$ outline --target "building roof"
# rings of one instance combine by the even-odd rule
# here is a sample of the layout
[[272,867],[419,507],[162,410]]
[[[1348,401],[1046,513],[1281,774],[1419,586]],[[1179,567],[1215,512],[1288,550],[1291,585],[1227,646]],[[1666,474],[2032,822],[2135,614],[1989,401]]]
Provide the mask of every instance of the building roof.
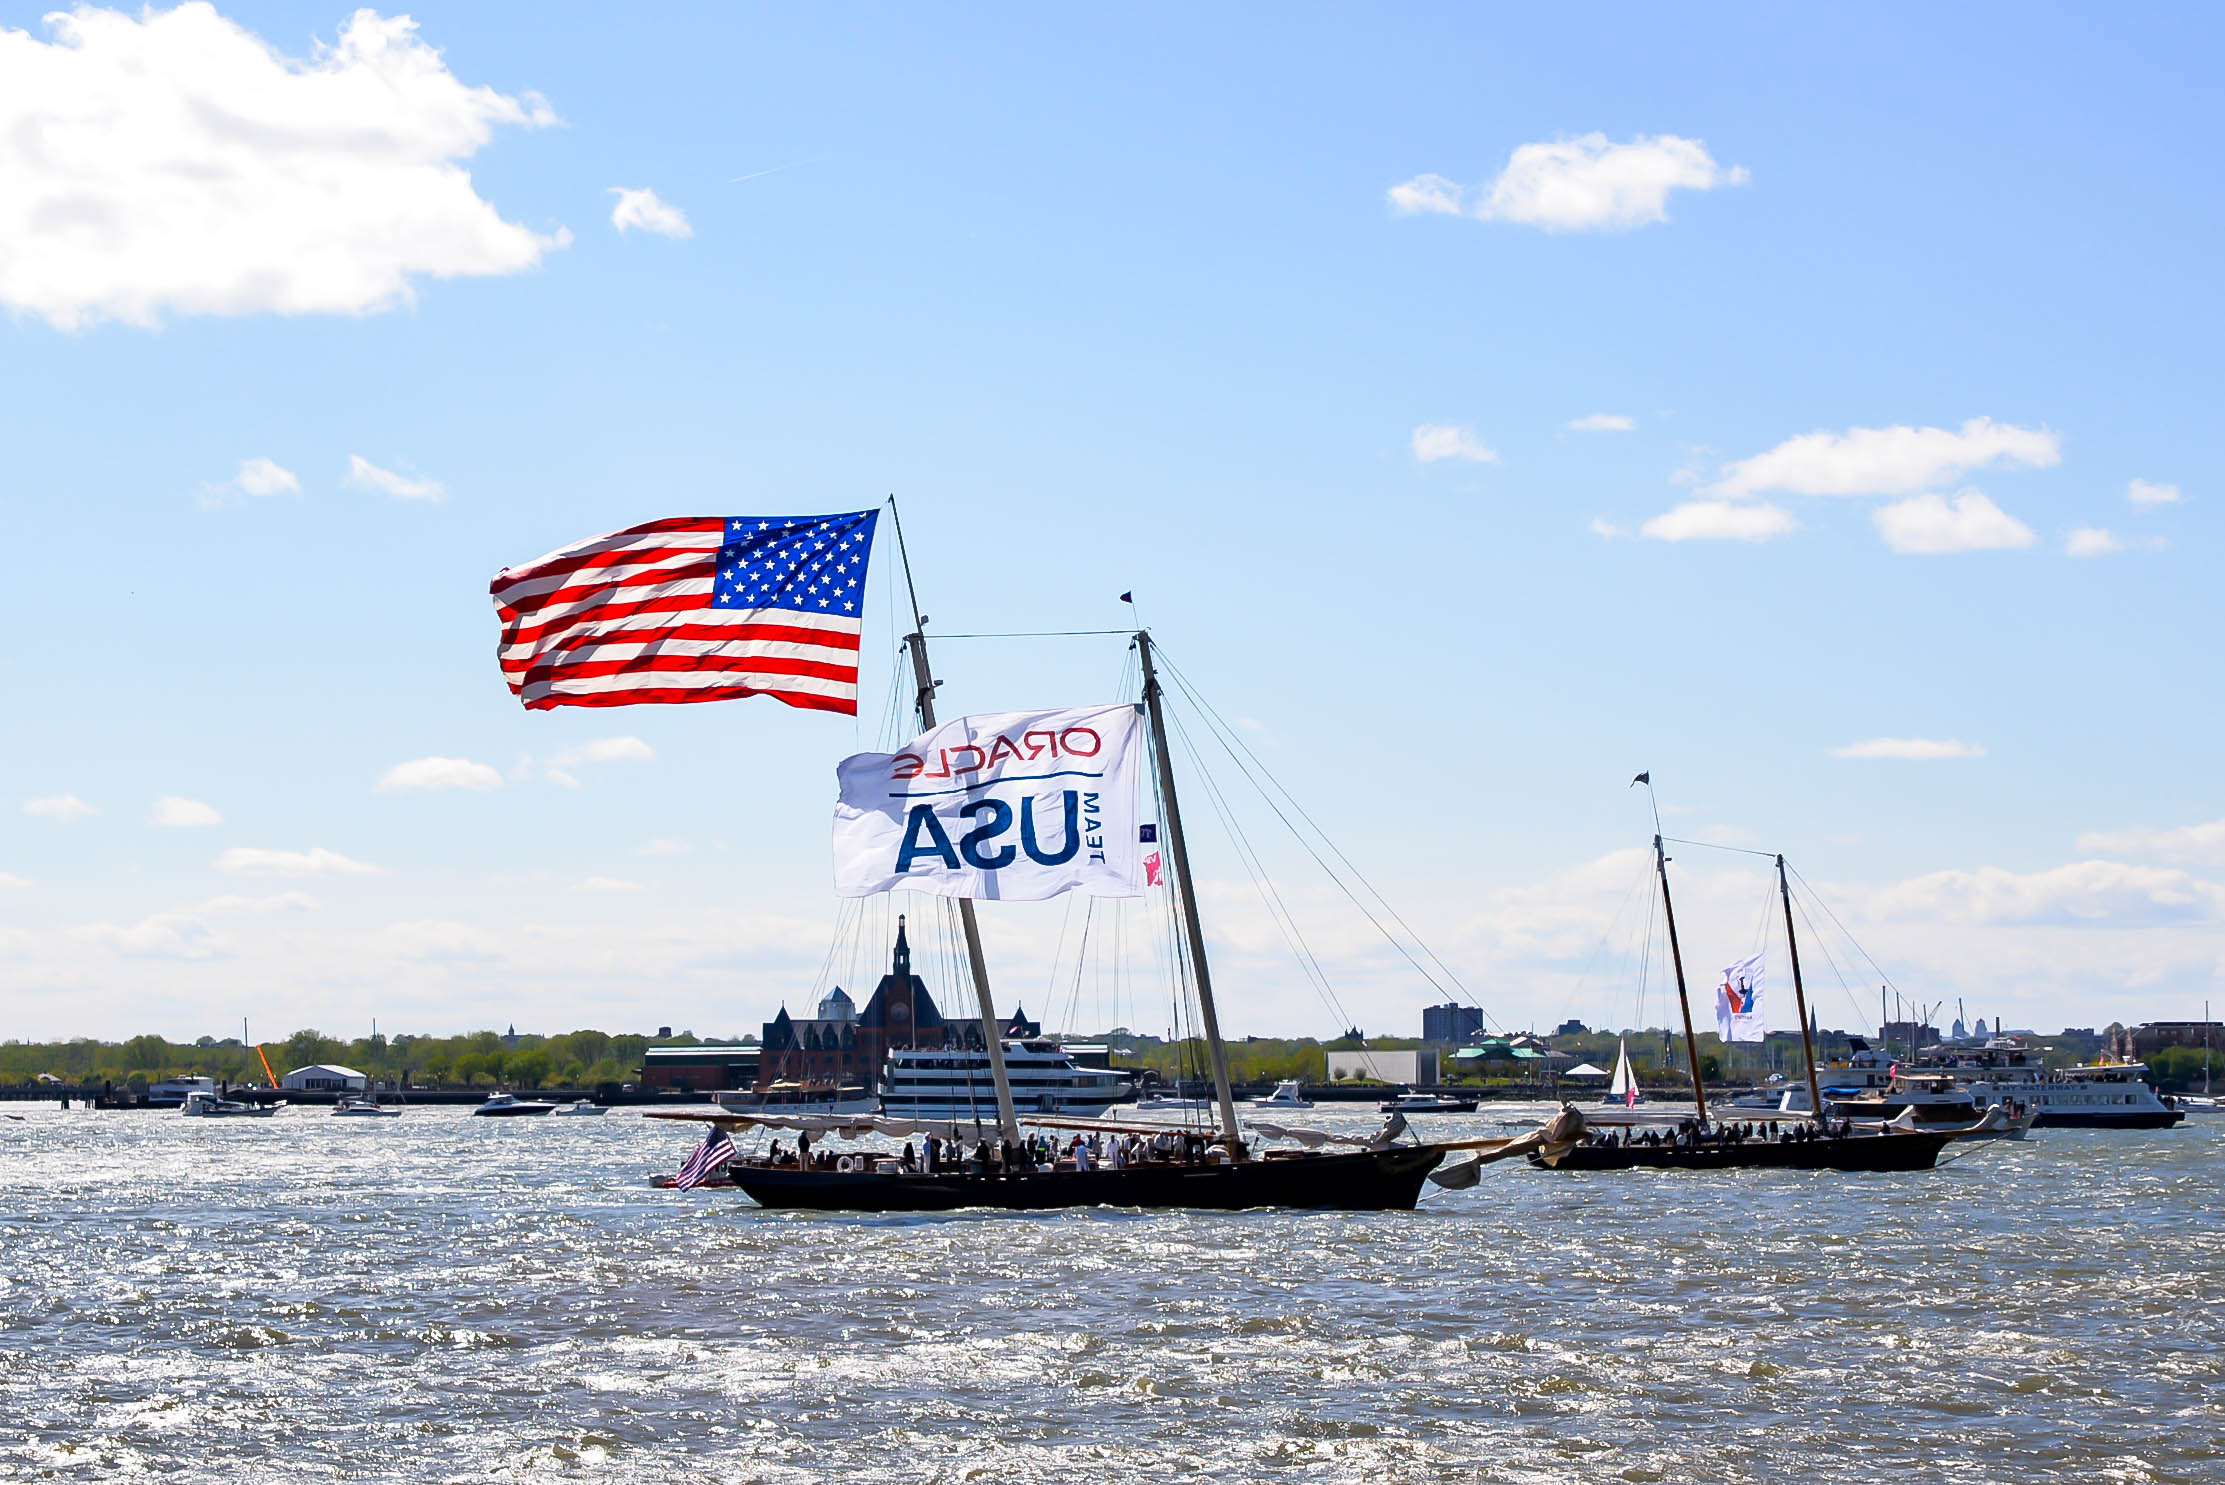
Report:
[[327,1073],[337,1076],[351,1078],[365,1078],[367,1074],[345,1066],[330,1064],[313,1064],[291,1070],[284,1077],[293,1077],[308,1073]]

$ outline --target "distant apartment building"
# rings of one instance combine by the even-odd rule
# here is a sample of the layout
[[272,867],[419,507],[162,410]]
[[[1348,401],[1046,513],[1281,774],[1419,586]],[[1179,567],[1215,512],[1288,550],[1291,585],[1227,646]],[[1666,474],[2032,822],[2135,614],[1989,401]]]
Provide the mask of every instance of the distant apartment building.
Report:
[[1422,1014],[1422,1040],[1443,1043],[1462,1043],[1480,1034],[1484,1024],[1483,1011],[1478,1007],[1448,1003],[1425,1007]]
[[2225,1025],[2215,1021],[2153,1021],[2133,1028],[2118,1028],[2106,1039],[2108,1055],[2124,1061],[2143,1061],[2166,1049],[2183,1047],[2225,1049]]

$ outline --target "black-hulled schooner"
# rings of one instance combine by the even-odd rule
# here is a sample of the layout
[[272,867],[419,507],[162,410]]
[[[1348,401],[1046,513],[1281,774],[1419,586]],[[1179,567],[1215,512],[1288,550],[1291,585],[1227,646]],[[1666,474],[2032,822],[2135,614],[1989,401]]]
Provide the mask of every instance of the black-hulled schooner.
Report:
[[[1631,1129],[1590,1129],[1580,1143],[1550,1146],[1530,1154],[1531,1162],[1563,1171],[1779,1169],[1810,1169],[1867,1172],[1922,1170],[1933,1167],[1951,1134],[1927,1130],[1859,1129],[1825,1120],[1783,1125],[1774,1134],[1748,1135],[1711,1124],[1674,913],[1663,837],[1657,826],[1653,838],[1654,864],[1674,973],[1697,1117],[1675,1130],[1661,1130],[1641,1139]],[[1823,1110],[1784,856],[1774,858],[1812,1108]],[[1648,774],[1633,781],[1651,783]]]
[[[975,1154],[938,1168],[867,1156],[844,1160],[835,1168],[804,1162],[784,1164],[737,1159],[728,1168],[733,1185],[766,1207],[865,1212],[937,1211],[971,1208],[1038,1210],[1093,1206],[1235,1210],[1259,1207],[1359,1210],[1410,1209],[1451,1146],[1351,1138],[1338,1150],[1262,1150],[1247,1142],[1238,1121],[1187,849],[1150,633],[1139,629],[1133,638],[1142,677],[1141,701],[1163,816],[1164,844],[1179,908],[1181,949],[1188,960],[1212,1075],[1217,1129],[1210,1138],[1180,1137],[1176,1156],[1078,1168],[1071,1163],[1038,1164],[1024,1157],[1020,1124],[1005,1069],[1001,1026],[990,994],[977,916],[971,899],[959,899],[959,916],[997,1099],[999,1149],[971,1139]],[[916,708],[923,727],[936,727],[933,680],[915,598],[915,626],[906,639],[917,685]],[[1181,1130],[1135,1122],[1037,1120],[1056,1128],[1183,1136]],[[908,1133],[896,1120],[859,1121],[860,1132]]]

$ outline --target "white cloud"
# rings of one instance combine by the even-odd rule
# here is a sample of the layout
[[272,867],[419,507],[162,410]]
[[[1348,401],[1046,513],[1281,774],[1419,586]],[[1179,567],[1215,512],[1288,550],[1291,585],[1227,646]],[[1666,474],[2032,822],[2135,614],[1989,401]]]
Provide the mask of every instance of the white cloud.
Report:
[[1840,746],[1831,750],[1831,756],[1844,759],[1934,760],[1948,759],[1981,758],[1988,752],[1983,746],[1951,739],[1895,738],[1881,737]]
[[1566,426],[1571,431],[1587,432],[1622,431],[1634,431],[1637,425],[1634,419],[1625,415],[1602,413],[1596,413],[1571,420]]
[[636,228],[676,239],[693,238],[693,229],[683,211],[661,200],[650,188],[633,189],[613,186],[609,192],[618,198],[611,215],[611,223],[622,233]]
[[320,905],[315,898],[299,891],[258,898],[229,895],[211,899],[192,907],[153,914],[126,929],[103,926],[95,932],[112,950],[125,956],[199,960],[224,957],[230,952],[210,919],[230,916],[318,910]]
[[1932,427],[1851,428],[1844,433],[1819,431],[1793,437],[1762,453],[1730,464],[1711,490],[1731,497],[1773,491],[1812,495],[1890,495],[1916,493],[1987,466],[2051,467],[2060,461],[2060,438],[2046,429],[2027,429],[1981,417],[1966,421],[1958,431]]
[[1589,523],[1589,530],[1595,535],[1608,540],[1626,538],[1631,534],[1627,529],[1604,518],[1594,516]]
[[98,813],[97,809],[72,794],[31,799],[23,806],[25,814],[65,821],[87,817]]
[[346,482],[352,486],[385,494],[400,499],[417,499],[437,501],[445,498],[445,488],[439,481],[409,478],[373,464],[359,455],[350,454]]
[[1872,513],[1874,522],[1889,547],[1898,554],[1941,555],[1983,550],[2006,550],[2030,547],[2038,539],[2029,527],[2004,512],[1982,493],[1971,489],[1949,498],[1930,493],[1880,507]]
[[2071,531],[2065,539],[2065,554],[2075,558],[2095,557],[2121,552],[2124,545],[2105,528],[2081,527]]
[[214,863],[218,869],[240,875],[290,877],[326,875],[370,876],[383,874],[383,868],[349,858],[321,847],[302,852],[236,847],[224,852]]
[[506,221],[476,191],[464,164],[501,125],[533,127],[557,122],[544,103],[461,83],[408,19],[358,10],[311,59],[290,59],[204,2],[131,14],[88,7],[47,16],[53,42],[0,27],[0,302],[68,331],[105,319],[152,327],[164,310],[187,314],[372,313],[412,301],[412,278],[518,273],[570,240]]
[[639,849],[642,855],[668,855],[685,853],[693,849],[686,841],[674,838],[655,838]]
[[0,888],[30,888],[33,884],[30,879],[10,873],[0,873]]
[[548,781],[570,789],[577,789],[581,787],[579,779],[568,771],[557,768],[550,768],[545,775]]
[[1747,503],[1718,500],[1703,500],[1684,503],[1644,523],[1640,532],[1646,538],[1675,542],[1691,540],[1730,540],[1761,542],[1792,532],[1797,524],[1785,510],[1767,503]]
[[2126,491],[2126,499],[2136,505],[2143,507],[2180,502],[2183,498],[2179,487],[2173,484],[2154,483],[2143,479],[2136,478],[2130,481]]
[[1500,462],[1499,455],[1477,438],[1472,429],[1453,425],[1421,425],[1412,430],[1411,445],[1413,456],[1419,462],[1425,464],[1451,459],[1494,464]]
[[575,885],[574,891],[586,893],[628,893],[643,890],[640,883],[606,876],[596,875],[587,878]]
[[502,787],[502,777],[498,769],[463,758],[431,756],[396,764],[382,774],[375,785],[375,792],[386,793],[416,791],[472,790],[494,790]]
[[581,760],[592,762],[631,761],[648,761],[654,758],[654,751],[646,742],[636,736],[619,736],[595,740],[559,756],[559,763]]
[[1705,190],[1745,183],[1750,178],[1744,167],[1719,167],[1702,142],[1670,135],[1636,138],[1626,144],[1611,143],[1603,133],[1594,132],[1573,139],[1522,144],[1513,151],[1504,170],[1489,185],[1472,191],[1442,176],[1426,173],[1389,189],[1389,201],[1399,213],[1470,215],[1482,220],[1504,220],[1554,231],[1629,228],[1667,220],[1667,197],[1675,189]]
[[2132,923],[2211,918],[2225,908],[2225,888],[2193,877],[2181,870],[2096,860],[2073,863],[2041,872],[2020,874],[1996,867],[1935,872],[1880,890],[1869,905],[1873,915],[1886,919],[1932,919],[1965,924],[2097,924],[2111,921]]
[[2116,855],[2149,856],[2171,861],[2225,867],[2225,818],[2201,824],[2164,829],[2139,829],[2081,834],[2077,842],[2078,850]]
[[268,458],[256,457],[243,461],[231,484],[250,496],[267,496],[284,493],[300,495],[302,487],[296,475]]
[[223,816],[213,807],[201,801],[183,797],[169,796],[157,800],[151,823],[161,827],[176,828],[194,828],[212,826],[222,823]]

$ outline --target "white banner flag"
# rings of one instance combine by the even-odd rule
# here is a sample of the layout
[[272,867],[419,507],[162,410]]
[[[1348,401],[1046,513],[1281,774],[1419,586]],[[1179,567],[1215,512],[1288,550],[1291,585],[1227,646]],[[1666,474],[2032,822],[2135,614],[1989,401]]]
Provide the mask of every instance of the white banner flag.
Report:
[[1719,1034],[1725,1042],[1758,1042],[1765,1039],[1762,1010],[1765,955],[1756,955],[1737,962],[1724,971],[1724,978],[1717,991],[1717,1014]]
[[983,900],[1042,900],[1076,890],[1103,897],[1140,896],[1145,878],[1137,809],[1143,730],[1134,704],[971,716],[945,723],[894,754],[856,754],[838,765],[840,792],[833,832],[836,893],[858,898],[901,888]]

